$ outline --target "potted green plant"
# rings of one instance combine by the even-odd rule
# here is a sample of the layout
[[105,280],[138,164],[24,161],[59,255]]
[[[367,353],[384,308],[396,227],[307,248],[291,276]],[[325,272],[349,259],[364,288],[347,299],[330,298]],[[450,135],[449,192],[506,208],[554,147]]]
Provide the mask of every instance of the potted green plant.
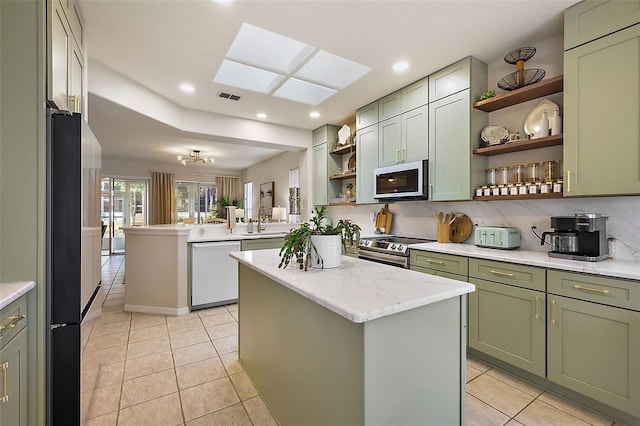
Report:
[[290,231],[285,237],[285,242],[279,253],[280,259],[279,268],[286,268],[294,258],[299,269],[307,271],[310,266],[316,268],[331,268],[340,266],[341,253],[346,250],[347,245],[358,244],[361,228],[349,220],[340,219],[334,228],[326,216],[326,206],[315,207],[315,214],[309,221]]

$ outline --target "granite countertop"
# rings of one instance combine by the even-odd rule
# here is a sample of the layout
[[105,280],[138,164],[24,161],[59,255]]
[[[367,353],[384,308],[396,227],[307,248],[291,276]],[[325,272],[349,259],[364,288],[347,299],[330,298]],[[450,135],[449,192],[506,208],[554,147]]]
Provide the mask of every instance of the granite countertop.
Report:
[[234,252],[230,254],[235,259],[299,294],[321,305],[355,323],[361,323],[462,295],[475,291],[475,286],[467,283],[373,262],[342,256],[342,264],[339,268],[327,269],[311,269],[303,271],[291,266],[285,269],[278,268],[279,261],[278,248],[260,251]]
[[640,262],[625,260],[608,259],[596,262],[569,260],[550,257],[544,252],[515,249],[516,250],[503,250],[478,247],[470,244],[440,243],[411,244],[408,248],[419,250],[499,261],[577,272],[613,277],[640,280]]
[[35,282],[31,281],[23,281],[25,282],[20,282],[0,283],[0,309],[2,309],[21,296],[25,294],[33,288],[35,287]]

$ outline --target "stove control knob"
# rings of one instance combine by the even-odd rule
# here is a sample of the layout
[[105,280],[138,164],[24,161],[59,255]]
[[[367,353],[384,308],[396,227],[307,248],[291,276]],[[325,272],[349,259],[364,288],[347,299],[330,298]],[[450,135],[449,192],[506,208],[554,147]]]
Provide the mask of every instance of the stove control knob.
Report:
[[402,251],[404,248],[402,244],[398,244],[397,246],[397,250],[400,251]]
[[390,250],[391,248],[392,250],[396,248],[396,246],[397,245],[393,244],[390,246]]

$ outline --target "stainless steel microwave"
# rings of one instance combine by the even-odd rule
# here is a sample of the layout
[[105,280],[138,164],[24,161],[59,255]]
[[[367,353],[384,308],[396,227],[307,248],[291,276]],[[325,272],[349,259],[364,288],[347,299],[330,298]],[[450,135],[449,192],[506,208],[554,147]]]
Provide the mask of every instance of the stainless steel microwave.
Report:
[[428,160],[417,161],[397,164],[390,166],[382,167],[374,169],[374,198],[379,199],[428,199]]

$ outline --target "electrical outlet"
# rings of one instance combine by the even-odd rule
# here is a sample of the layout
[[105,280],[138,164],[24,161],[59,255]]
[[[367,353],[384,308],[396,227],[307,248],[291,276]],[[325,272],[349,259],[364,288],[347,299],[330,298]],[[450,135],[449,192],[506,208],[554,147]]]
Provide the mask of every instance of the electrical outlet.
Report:
[[549,219],[544,218],[540,217],[533,217],[529,219],[529,225],[531,229],[533,227],[537,231],[542,232],[549,229]]

